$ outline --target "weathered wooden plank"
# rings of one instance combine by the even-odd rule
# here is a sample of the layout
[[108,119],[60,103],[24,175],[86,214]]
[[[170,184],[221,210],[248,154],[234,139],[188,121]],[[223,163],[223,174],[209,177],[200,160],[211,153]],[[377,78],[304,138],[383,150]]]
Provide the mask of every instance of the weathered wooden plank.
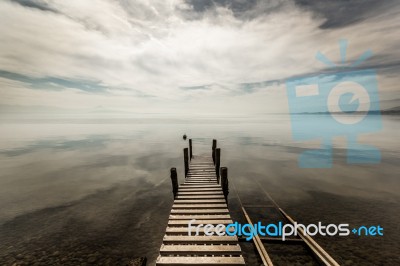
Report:
[[188,177],[186,181],[208,181],[206,182],[211,181],[215,181],[213,180],[217,181],[217,179],[214,175],[214,177]]
[[212,200],[204,199],[200,199],[198,200],[176,200],[175,199],[174,204],[196,204],[217,203],[221,204],[226,203],[225,200],[221,199],[210,199]]
[[200,185],[203,184],[203,185],[208,184],[218,185],[218,180],[215,178],[199,179],[195,179],[191,178],[186,181],[187,184],[192,184],[196,183]]
[[184,243],[191,244],[189,243],[198,244],[202,243],[205,244],[222,244],[237,243],[238,240],[236,236],[208,236],[204,235],[200,236],[201,235],[195,236],[182,235],[180,236],[173,236],[165,235],[162,242],[170,244],[174,243],[178,244],[180,243]]
[[188,177],[189,175],[192,176],[215,176],[216,173],[214,172],[204,172],[206,171],[199,172],[195,172],[191,171],[188,173]]
[[[206,181],[208,183],[211,181],[217,182],[217,179],[213,177],[211,178],[191,178],[186,181],[192,181],[196,182],[201,181]],[[184,189],[186,188],[181,188]]]
[[223,208],[226,209],[227,207],[227,205],[225,204],[174,204],[172,207],[172,209],[219,209]]
[[211,181],[217,181],[218,179],[214,176],[212,177],[188,177],[186,180],[186,184],[189,181],[208,181],[206,182]]
[[[189,232],[189,228],[187,227],[167,227],[166,232],[167,235],[188,235]],[[192,227],[190,230],[190,234],[194,236],[194,235],[198,233],[200,235],[205,235],[205,230],[203,226],[202,227],[196,228]],[[225,232],[226,229],[225,226],[220,229],[217,229],[221,232]],[[217,230],[215,227],[207,231],[211,232],[216,232]],[[229,228],[229,231],[232,232],[236,229],[233,228]]]
[[207,176],[203,175],[205,176],[188,176],[186,180],[186,182],[192,180],[197,180],[204,179],[208,180],[213,179],[217,180],[216,176],[215,175],[213,176]]
[[184,257],[160,256],[157,260],[157,265],[171,266],[176,265],[231,265],[229,266],[238,265],[245,265],[244,259],[240,256],[232,257],[219,256],[219,257],[215,256],[211,257],[202,257],[198,256],[190,257]]
[[188,176],[215,176],[215,172],[195,172],[189,171]]
[[229,210],[227,209],[172,209],[171,212],[171,214],[205,214],[225,213],[229,213]]
[[216,175],[215,173],[203,173],[195,174],[191,173],[187,175],[187,178],[191,178],[196,177],[200,178],[203,177],[207,178],[210,177],[214,177],[215,179]]
[[216,178],[216,174],[214,173],[206,174],[208,173],[203,173],[201,174],[191,174],[186,177],[189,178]]
[[190,192],[178,191],[177,195],[179,196],[186,195],[194,195],[192,196],[197,195],[219,195],[224,193],[221,191],[208,191],[194,192]]
[[230,220],[231,218],[229,214],[208,214],[204,215],[198,214],[200,215],[193,214],[195,215],[170,215],[169,218],[171,220],[190,220],[195,219],[199,220],[206,219],[212,220],[221,219]]
[[180,184],[179,188],[219,188],[222,187],[218,184],[212,185],[214,184],[209,184],[195,185],[183,183],[184,184]]
[[213,164],[205,163],[203,164],[190,164],[189,168],[192,169],[202,169],[215,170],[215,166]]
[[204,166],[200,167],[196,167],[190,166],[189,170],[192,172],[213,172],[214,170],[214,173],[216,169],[213,167],[209,167],[209,168]]
[[211,173],[215,172],[215,168],[198,167],[194,167],[190,166],[190,170],[189,168],[190,173]]
[[181,196],[177,196],[176,199],[224,199],[224,196],[222,195],[195,195],[197,196],[191,195],[183,195]]
[[213,176],[188,176],[186,180],[186,182],[192,180],[206,179],[207,180],[213,179],[217,180],[216,176],[215,175]]
[[203,188],[194,188],[186,187],[182,187],[181,186],[180,191],[190,192],[191,191],[196,191],[194,192],[199,191],[222,191],[222,188],[220,187]]
[[[200,220],[202,219],[197,219],[191,223],[194,225],[205,224],[211,224],[215,225],[220,224],[230,224],[234,222],[231,219],[223,220],[218,219],[214,220],[210,219]],[[169,226],[178,226],[176,225],[183,226],[188,226],[188,223],[193,219],[188,219],[190,220],[169,220],[168,225]]]
[[197,182],[202,181],[202,182],[206,181],[206,183],[211,182],[209,181],[213,182],[217,182],[219,180],[215,177],[195,177],[197,178],[190,177],[192,178],[187,178],[186,183],[193,182]]
[[183,191],[185,189],[197,189],[206,188],[221,189],[221,187],[217,184],[212,186],[204,185],[191,185],[181,186],[177,189],[179,190],[179,188]]
[[196,185],[184,184],[186,185],[181,185],[180,184],[179,189],[188,189],[205,188],[220,188],[222,189],[220,185],[216,184],[218,185]]
[[188,184],[199,185],[209,184],[213,184],[218,185],[218,182],[216,181],[202,182],[190,181],[192,182],[188,182]]
[[213,190],[197,191],[184,190],[182,189],[183,190],[178,190],[178,194],[176,195],[186,195],[190,194],[197,195],[209,195],[211,194],[218,195],[223,192],[219,189],[217,190]]
[[189,177],[191,178],[187,178],[185,183],[192,182],[202,182],[207,184],[211,181],[212,182],[216,182],[219,180],[215,177]]
[[195,175],[191,174],[186,177],[188,178],[216,178],[216,175],[214,174],[201,174]]
[[205,255],[203,254],[212,255],[224,254],[231,255],[241,255],[241,250],[240,245],[236,244],[234,245],[162,245],[160,251],[161,255],[170,255],[177,254],[184,255],[188,254],[193,255]]

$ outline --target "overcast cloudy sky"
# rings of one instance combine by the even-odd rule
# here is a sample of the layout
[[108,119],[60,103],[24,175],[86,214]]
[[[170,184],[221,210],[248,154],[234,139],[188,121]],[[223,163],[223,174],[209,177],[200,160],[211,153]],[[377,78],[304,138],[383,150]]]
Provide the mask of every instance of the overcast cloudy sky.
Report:
[[374,55],[360,67],[377,69],[382,108],[388,108],[400,105],[399,75],[400,43],[400,1],[359,0],[351,1],[340,0],[324,1],[301,0],[295,1],[217,0],[45,0],[1,0],[0,5],[0,107],[3,113],[19,110],[62,110],[66,111],[117,110],[139,113],[237,114],[280,112],[288,110],[284,81],[293,76],[312,75],[328,71],[326,66],[314,58],[319,50],[336,63],[340,62],[338,39],[347,39],[349,43],[347,57],[350,62],[356,60],[364,51],[371,49]]

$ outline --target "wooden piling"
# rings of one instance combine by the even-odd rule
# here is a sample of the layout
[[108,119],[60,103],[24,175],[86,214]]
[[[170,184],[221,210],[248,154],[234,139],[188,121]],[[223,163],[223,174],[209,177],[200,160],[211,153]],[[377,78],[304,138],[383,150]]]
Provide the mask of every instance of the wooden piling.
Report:
[[170,174],[172,185],[174,198],[175,200],[178,192],[179,183],[178,185],[177,174],[176,168],[171,168],[170,170]]
[[185,173],[185,177],[186,179],[189,170],[189,166],[188,153],[188,148],[184,148],[183,153],[184,151],[184,161]]
[[215,153],[215,168],[216,174],[218,181],[219,184],[220,174],[220,160],[221,150],[220,148],[216,148]]
[[221,185],[225,199],[225,200],[228,204],[229,185],[228,180],[228,171],[227,167],[221,167]]
[[212,157],[214,165],[215,165],[215,150],[217,146],[217,140],[215,139],[213,139],[212,148]]
[[192,160],[193,156],[192,143],[192,139],[189,139],[189,151],[190,155],[189,159]]

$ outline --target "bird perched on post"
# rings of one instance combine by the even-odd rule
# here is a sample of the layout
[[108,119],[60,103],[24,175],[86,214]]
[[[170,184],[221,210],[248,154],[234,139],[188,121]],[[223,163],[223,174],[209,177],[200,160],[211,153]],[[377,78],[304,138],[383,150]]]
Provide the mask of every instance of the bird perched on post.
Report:
[[183,136],[183,140],[186,140],[187,139],[187,135],[185,133]]

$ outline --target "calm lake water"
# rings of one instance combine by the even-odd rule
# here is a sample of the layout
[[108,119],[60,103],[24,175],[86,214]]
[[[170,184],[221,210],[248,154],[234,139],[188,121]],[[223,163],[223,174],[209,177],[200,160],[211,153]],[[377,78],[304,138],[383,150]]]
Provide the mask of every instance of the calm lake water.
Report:
[[[350,165],[345,162],[346,138],[338,137],[333,140],[334,165],[328,169],[300,169],[297,164],[298,154],[308,148],[318,147],[318,140],[307,142],[295,142],[292,138],[289,116],[277,115],[248,118],[200,118],[192,120],[159,118],[139,119],[81,119],[0,121],[0,265],[81,265],[94,264],[125,265],[131,258],[146,256],[150,265],[154,264],[163,236],[172,202],[172,196],[169,172],[170,167],[177,167],[179,180],[183,182],[183,148],[189,144],[181,139],[184,132],[193,139],[195,154],[211,153],[212,138],[216,138],[221,149],[222,166],[228,166],[230,184],[229,207],[235,220],[242,221],[238,195],[244,204],[269,204],[265,191],[294,219],[302,223],[348,223],[352,226],[369,225],[381,225],[384,229],[384,237],[353,236],[343,237],[316,237],[317,241],[340,263],[346,265],[400,265],[400,223],[400,145],[399,138],[400,116],[383,116],[383,131],[359,137],[360,141],[378,148],[382,151],[382,162],[378,164]],[[287,256],[287,247],[279,244],[266,244],[276,265],[314,265],[301,246],[289,246],[293,256]],[[260,265],[251,243],[242,243],[248,265]],[[265,220],[276,215],[273,209],[259,208],[252,211],[253,220]],[[299,117],[305,119],[324,120],[324,115]]]

